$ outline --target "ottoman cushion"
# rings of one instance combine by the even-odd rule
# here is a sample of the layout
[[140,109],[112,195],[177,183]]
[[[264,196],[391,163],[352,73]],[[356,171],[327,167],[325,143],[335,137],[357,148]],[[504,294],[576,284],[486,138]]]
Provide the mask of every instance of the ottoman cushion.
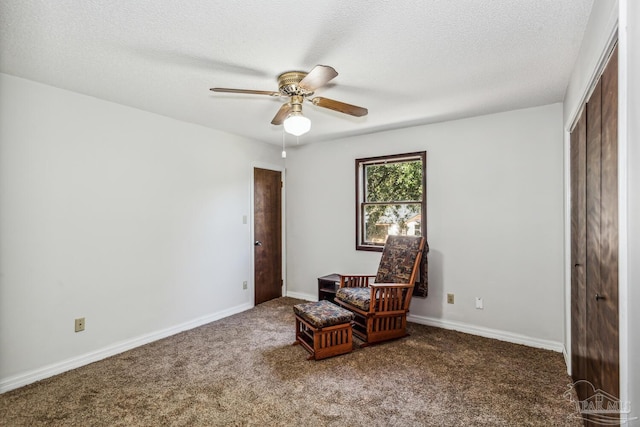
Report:
[[354,314],[351,312],[330,302],[331,301],[322,300],[322,301],[299,304],[293,306],[294,313],[299,316],[317,328],[321,328],[351,322],[354,318]]

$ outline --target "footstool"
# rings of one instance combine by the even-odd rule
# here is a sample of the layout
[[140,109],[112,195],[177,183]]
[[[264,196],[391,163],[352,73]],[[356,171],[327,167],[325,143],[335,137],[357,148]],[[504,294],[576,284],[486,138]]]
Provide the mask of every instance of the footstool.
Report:
[[354,318],[353,313],[326,300],[321,301],[298,304],[293,306],[296,322],[296,344],[302,345],[310,354],[307,360],[317,360],[352,352],[352,322]]

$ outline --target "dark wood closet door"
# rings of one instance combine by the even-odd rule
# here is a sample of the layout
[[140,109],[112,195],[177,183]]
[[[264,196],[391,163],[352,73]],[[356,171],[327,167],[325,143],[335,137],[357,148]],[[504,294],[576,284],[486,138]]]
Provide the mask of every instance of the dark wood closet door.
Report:
[[[616,49],[587,104],[571,135],[571,258],[573,266],[571,284],[572,377],[576,380],[588,380],[596,388],[619,397],[618,272],[618,228],[617,107],[618,103],[617,66],[617,53]],[[585,388],[577,390],[579,398],[583,400],[591,396],[594,392]]]
[[585,379],[589,380],[596,388],[601,388],[599,377],[602,347],[599,341],[597,302],[594,296],[599,292],[600,273],[601,235],[600,230],[601,208],[601,108],[601,81],[599,81],[587,104],[587,131],[586,154],[586,292],[586,304],[587,326],[586,334],[587,342],[587,367]]
[[600,389],[619,397],[619,345],[618,274],[618,158],[618,64],[616,48],[602,77],[601,108],[602,125],[601,132],[601,190],[600,201],[601,205],[600,232],[600,275],[598,284],[591,289],[597,317],[600,365]]
[[[571,282],[571,337],[572,375],[575,380],[586,378],[587,350],[587,341],[586,272],[586,139],[586,110],[583,111],[571,135],[570,146],[571,196],[571,263],[572,267]],[[586,387],[577,391],[579,396],[584,396],[587,392]]]

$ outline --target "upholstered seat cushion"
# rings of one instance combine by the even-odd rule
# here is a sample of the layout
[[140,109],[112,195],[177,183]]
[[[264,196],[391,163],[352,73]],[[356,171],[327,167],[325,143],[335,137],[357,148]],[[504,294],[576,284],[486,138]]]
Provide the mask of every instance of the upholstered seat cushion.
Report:
[[294,313],[304,319],[315,327],[320,328],[351,322],[354,318],[354,314],[351,312],[330,302],[331,301],[322,300],[322,301],[299,304],[293,306]]
[[371,292],[371,288],[367,287],[345,287],[337,290],[336,299],[339,299],[365,311],[368,311],[370,307]]

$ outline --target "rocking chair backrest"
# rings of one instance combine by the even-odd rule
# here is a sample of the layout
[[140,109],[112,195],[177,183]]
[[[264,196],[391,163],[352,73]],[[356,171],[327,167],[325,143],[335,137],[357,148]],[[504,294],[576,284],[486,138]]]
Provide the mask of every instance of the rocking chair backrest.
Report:
[[393,283],[414,284],[415,279],[418,268],[416,261],[424,245],[424,240],[422,237],[410,236],[395,236],[389,235],[385,244],[376,277],[374,283]]

